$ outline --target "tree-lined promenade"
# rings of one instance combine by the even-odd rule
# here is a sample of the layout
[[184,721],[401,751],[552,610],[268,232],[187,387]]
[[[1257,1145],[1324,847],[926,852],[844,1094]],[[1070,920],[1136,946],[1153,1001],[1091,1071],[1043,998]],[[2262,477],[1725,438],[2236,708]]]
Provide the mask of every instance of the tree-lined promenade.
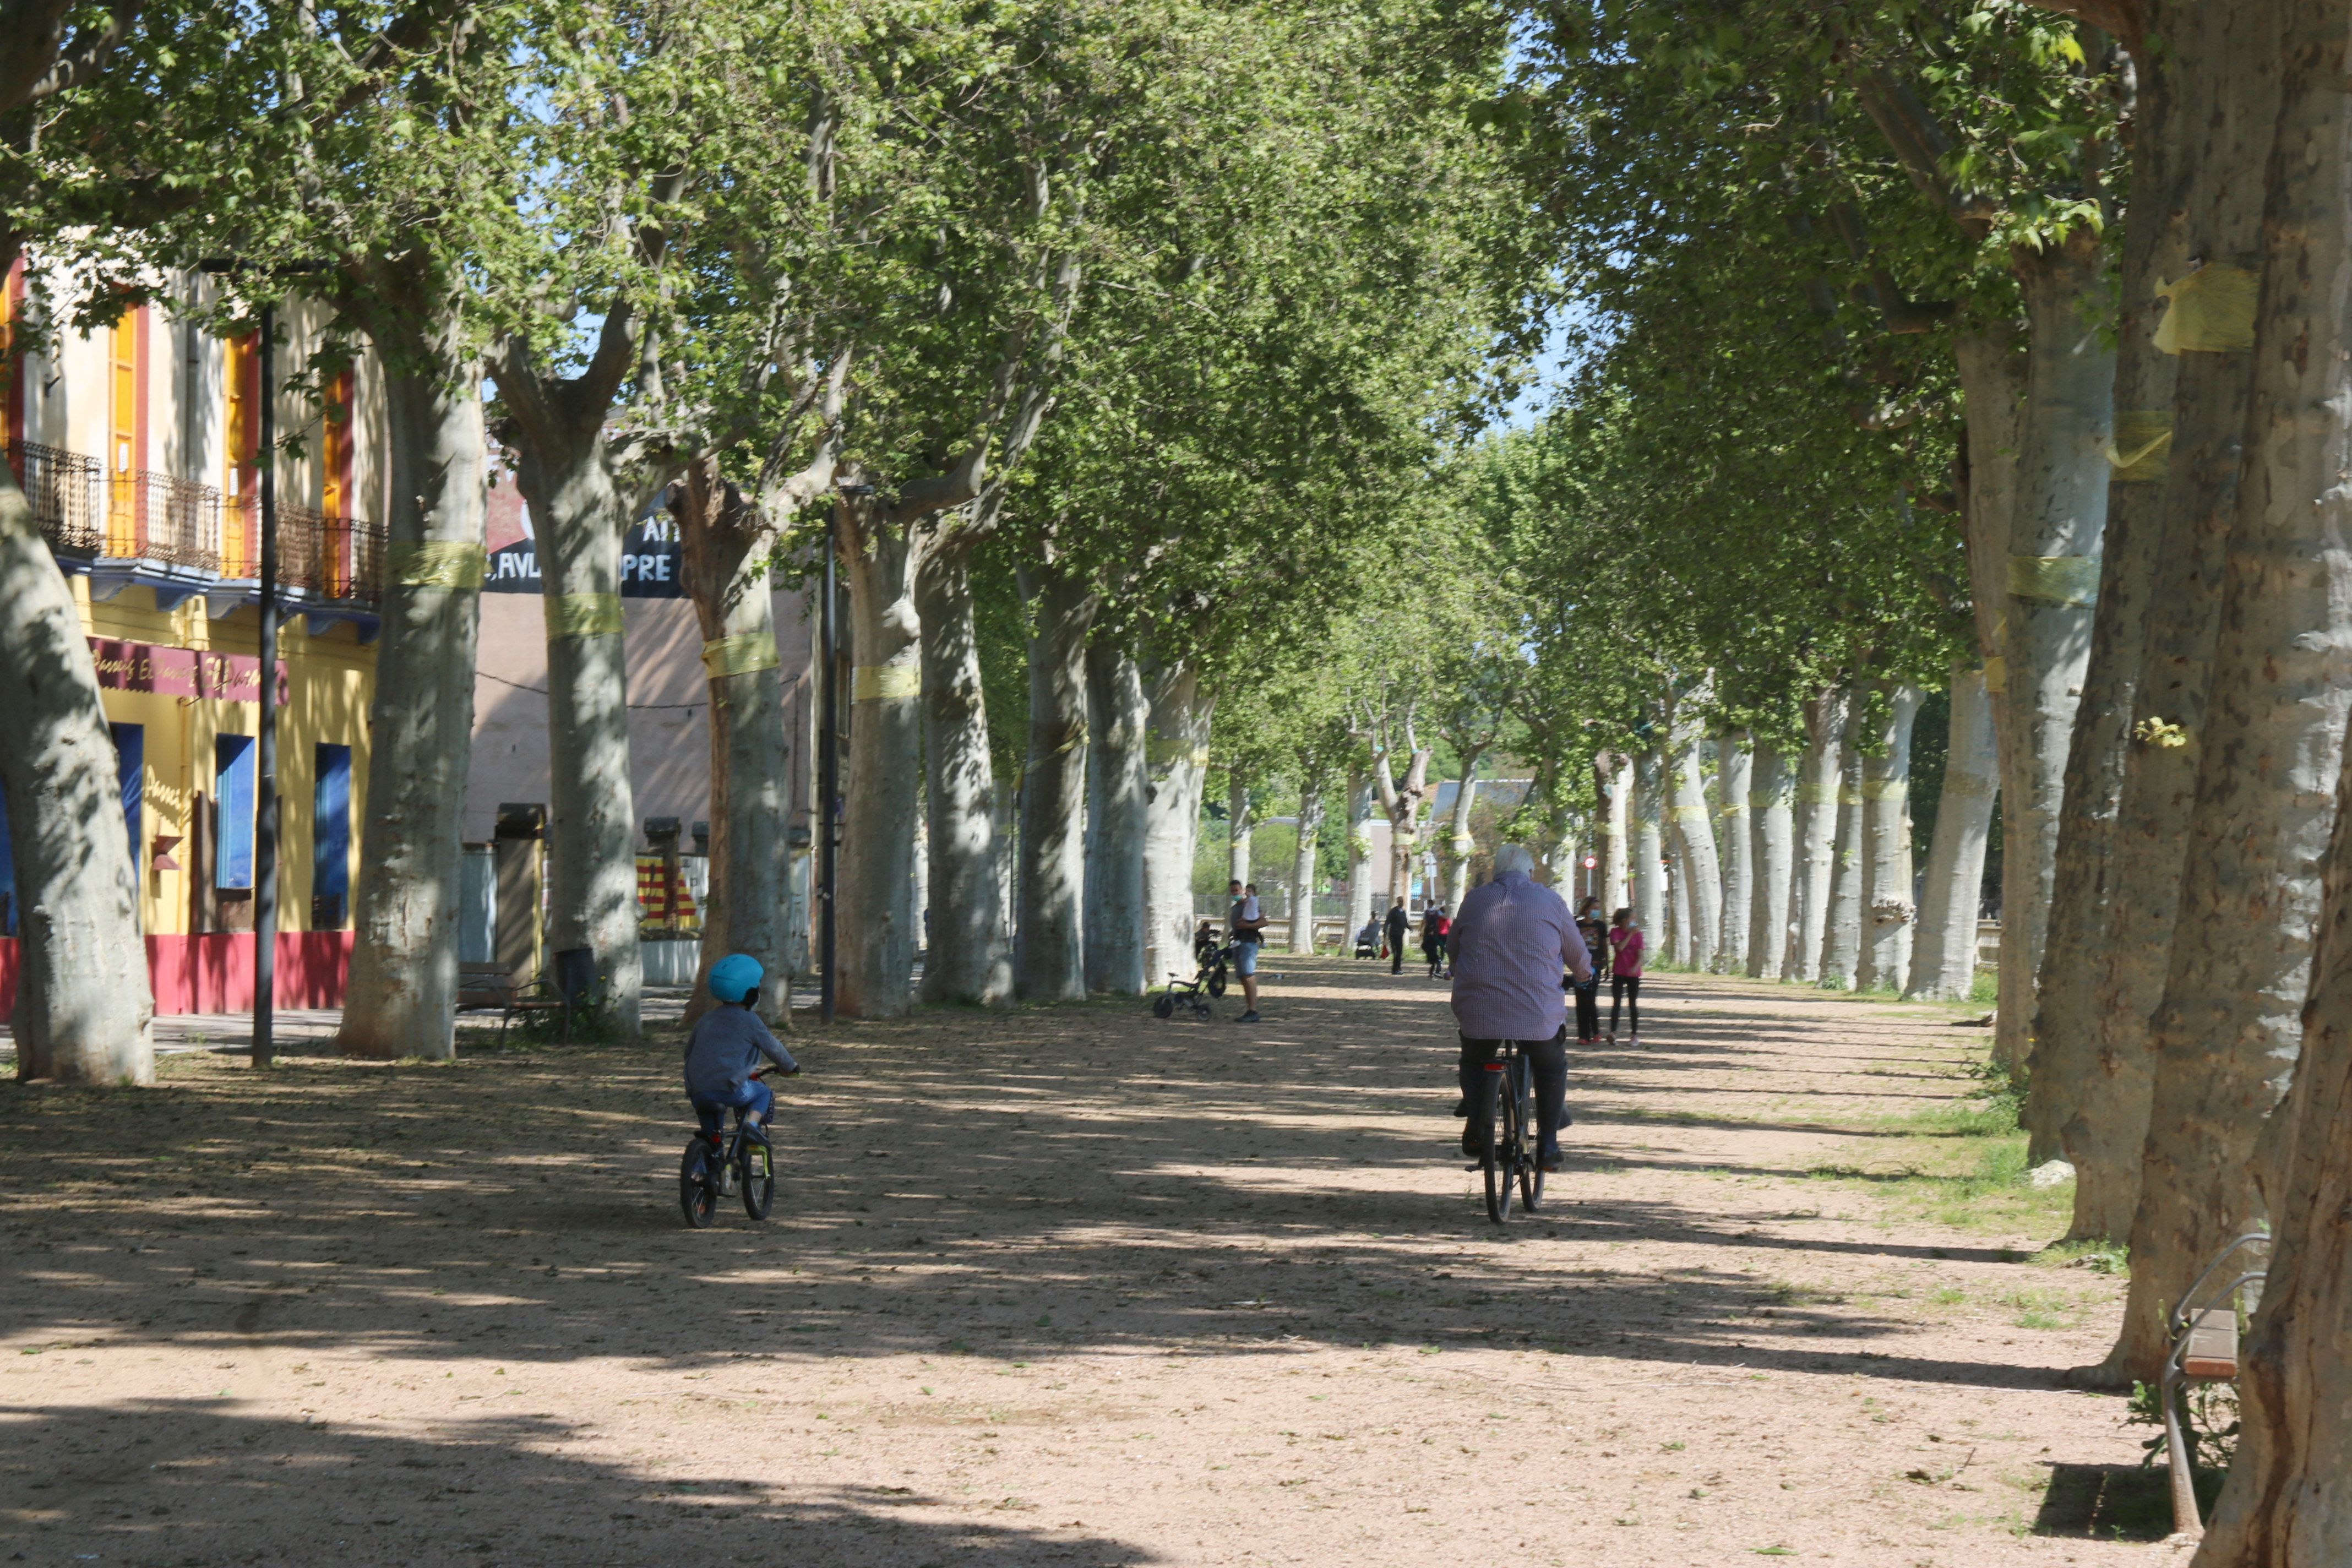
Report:
[[[1587,0],[1467,6],[885,0],[733,8],[688,0],[415,0],[338,7],[38,2],[0,18],[0,221],[12,367],[157,305],[195,338],[245,342],[267,305],[322,323],[284,392],[325,411],[364,356],[384,421],[383,587],[341,1047],[361,1060],[454,1057],[460,841],[488,485],[509,466],[532,514],[548,630],[548,949],[597,953],[610,1027],[643,1030],[620,556],[629,525],[657,503],[678,523],[710,699],[710,879],[701,953],[793,971],[791,783],[811,762],[784,727],[771,585],[838,574],[840,779],[831,989],[847,1017],[1136,995],[1191,967],[1203,817],[1249,880],[1253,824],[1285,816],[1293,945],[1311,944],[1316,891],[1343,878],[1350,932],[1399,895],[1458,904],[1501,838],[1529,845],[1562,889],[1625,908],[1680,968],[1944,1004],[1993,983],[1989,1070],[2016,1102],[2030,1166],[2072,1184],[2067,1243],[2122,1248],[2129,1279],[2110,1345],[2073,1376],[2115,1393],[2157,1382],[2183,1292],[2233,1237],[2273,1237],[2242,1365],[2243,1432],[2200,1563],[2317,1564],[2352,1552],[2347,1405],[2345,877],[2342,474],[2352,460],[2352,130],[2339,82],[2352,6],[2313,0],[1675,7]],[[20,1077],[58,1085],[155,1080],[132,793],[19,415],[0,492],[0,680]],[[1979,975],[1978,919],[1999,914],[2000,963]],[[1482,780],[1525,785],[1481,818]]]

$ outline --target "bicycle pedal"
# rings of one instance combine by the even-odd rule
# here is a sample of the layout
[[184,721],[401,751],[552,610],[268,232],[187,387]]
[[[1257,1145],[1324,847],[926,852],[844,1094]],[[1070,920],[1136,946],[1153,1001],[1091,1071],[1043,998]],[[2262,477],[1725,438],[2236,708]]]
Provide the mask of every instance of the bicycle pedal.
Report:
[[1481,1161],[1474,1161],[1467,1163],[1464,1167],[1465,1171],[1477,1171],[1483,1169],[1485,1162]]

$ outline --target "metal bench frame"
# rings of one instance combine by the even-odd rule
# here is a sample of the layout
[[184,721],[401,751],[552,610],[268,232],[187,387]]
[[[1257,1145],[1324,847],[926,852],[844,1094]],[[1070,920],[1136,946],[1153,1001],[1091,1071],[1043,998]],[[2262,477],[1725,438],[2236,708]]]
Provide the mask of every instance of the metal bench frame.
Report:
[[2168,1316],[2168,1351],[2159,1383],[2176,1536],[2193,1540],[2202,1534],[2202,1523],[2194,1490],[2192,1460],[2180,1423],[2180,1391],[2190,1383],[2235,1382],[2240,1370],[2238,1306],[2239,1293],[2250,1284],[2258,1288],[2266,1277],[2266,1267],[2240,1268],[2219,1290],[2207,1288],[2231,1260],[2259,1247],[2266,1252],[2272,1238],[2267,1231],[2256,1231],[2237,1237],[2208,1263]]

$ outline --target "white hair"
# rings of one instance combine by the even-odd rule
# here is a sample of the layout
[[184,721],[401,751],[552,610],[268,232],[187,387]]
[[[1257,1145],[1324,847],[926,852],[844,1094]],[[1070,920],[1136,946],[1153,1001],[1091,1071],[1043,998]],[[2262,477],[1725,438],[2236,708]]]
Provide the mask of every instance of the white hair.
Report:
[[1523,844],[1507,843],[1497,847],[1493,858],[1494,876],[1499,877],[1516,872],[1533,875],[1533,860],[1530,853]]

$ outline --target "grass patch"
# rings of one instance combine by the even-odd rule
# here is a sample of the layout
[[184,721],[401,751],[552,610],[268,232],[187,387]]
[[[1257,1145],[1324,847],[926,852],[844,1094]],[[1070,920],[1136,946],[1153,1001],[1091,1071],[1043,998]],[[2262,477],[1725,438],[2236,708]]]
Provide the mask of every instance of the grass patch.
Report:
[[1802,1173],[1809,1178],[1864,1189],[1902,1217],[1928,1219],[1955,1229],[1979,1234],[2063,1230],[2072,1216],[2073,1194],[2070,1185],[2034,1188],[2028,1178],[2027,1135],[2017,1127],[2018,1104],[2014,1095],[2000,1090],[1904,1115],[1875,1119],[1873,1130],[1901,1134],[1871,1149],[1868,1163],[1815,1165]]

